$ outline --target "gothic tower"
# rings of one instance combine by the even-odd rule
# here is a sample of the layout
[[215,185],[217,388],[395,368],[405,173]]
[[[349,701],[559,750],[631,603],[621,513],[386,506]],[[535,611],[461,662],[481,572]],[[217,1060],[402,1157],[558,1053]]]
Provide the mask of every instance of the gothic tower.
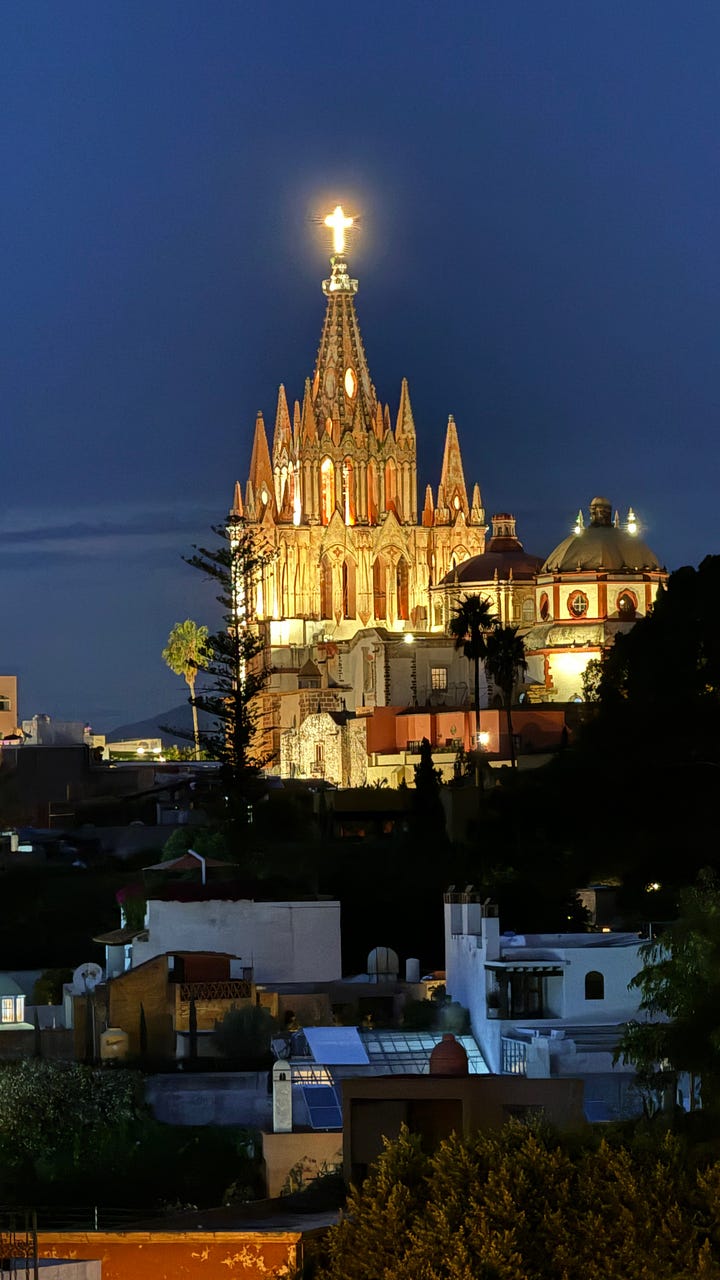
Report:
[[291,414],[283,385],[279,387],[271,452],[262,415],[257,416],[244,504],[237,484],[232,505],[273,556],[256,603],[256,617],[270,623],[270,645],[307,645],[320,636],[345,641],[364,628],[378,626],[393,631],[428,631],[431,626],[429,589],[457,563],[484,551],[485,517],[477,484],[469,504],[457,431],[453,416],[448,419],[443,466],[435,504],[429,489],[418,521],[416,430],[407,379],[402,380],[394,429],[388,404],[380,401],[371,377],[355,306],[358,282],[350,276],[345,249],[345,230],[351,223],[339,206],[325,223],[333,229],[334,247],[330,275],[321,285],[327,301],[315,368]]

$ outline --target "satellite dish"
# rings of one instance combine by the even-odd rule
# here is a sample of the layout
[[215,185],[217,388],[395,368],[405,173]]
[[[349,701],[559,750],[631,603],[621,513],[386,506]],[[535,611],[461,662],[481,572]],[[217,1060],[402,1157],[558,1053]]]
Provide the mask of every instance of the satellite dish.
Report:
[[77,967],[73,974],[72,987],[74,994],[84,994],[88,991],[92,991],[98,983],[102,981],[103,977],[103,970],[101,965],[96,962],[87,962]]

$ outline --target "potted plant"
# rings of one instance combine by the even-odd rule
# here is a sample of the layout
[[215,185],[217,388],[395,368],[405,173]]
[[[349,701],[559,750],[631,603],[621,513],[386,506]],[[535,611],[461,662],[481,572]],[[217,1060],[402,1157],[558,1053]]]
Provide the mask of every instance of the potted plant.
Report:
[[488,1018],[495,1019],[499,1018],[501,1010],[500,994],[498,990],[494,989],[487,993],[487,1014]]

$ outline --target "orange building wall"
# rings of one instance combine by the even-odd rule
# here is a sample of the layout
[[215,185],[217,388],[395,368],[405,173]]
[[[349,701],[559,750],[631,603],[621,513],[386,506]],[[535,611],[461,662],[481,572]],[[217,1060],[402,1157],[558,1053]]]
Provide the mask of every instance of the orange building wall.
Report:
[[9,709],[0,711],[0,738],[13,734],[19,725],[17,698],[17,676],[0,676],[0,697],[6,698],[9,702]]
[[101,1259],[103,1280],[223,1280],[227,1277],[253,1277],[295,1274],[301,1239],[300,1232],[136,1232],[38,1233],[38,1253],[41,1258]]
[[160,955],[108,982],[109,1013],[108,1017],[109,1025],[121,1028],[128,1034],[130,1054],[140,1053],[140,1004],[143,1004],[147,1033],[147,1049],[150,1054],[165,1055],[174,1052],[174,1041],[171,997],[169,992],[167,958]]

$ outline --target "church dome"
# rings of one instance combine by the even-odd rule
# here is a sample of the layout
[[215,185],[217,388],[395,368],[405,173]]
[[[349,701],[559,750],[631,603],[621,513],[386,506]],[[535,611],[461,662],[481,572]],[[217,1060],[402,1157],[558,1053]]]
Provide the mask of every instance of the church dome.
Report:
[[448,586],[490,582],[496,577],[503,582],[512,577],[516,581],[532,581],[542,566],[542,558],[527,553],[515,532],[515,519],[510,513],[500,513],[492,516],[493,532],[484,553],[470,558],[451,570],[441,581],[440,585]]
[[590,524],[584,528],[581,512],[574,532],[560,543],[548,556],[542,568],[542,573],[555,573],[601,570],[621,573],[663,570],[658,557],[632,529],[637,527],[631,510],[625,529],[612,521],[612,506],[606,498],[595,497],[590,504]]

